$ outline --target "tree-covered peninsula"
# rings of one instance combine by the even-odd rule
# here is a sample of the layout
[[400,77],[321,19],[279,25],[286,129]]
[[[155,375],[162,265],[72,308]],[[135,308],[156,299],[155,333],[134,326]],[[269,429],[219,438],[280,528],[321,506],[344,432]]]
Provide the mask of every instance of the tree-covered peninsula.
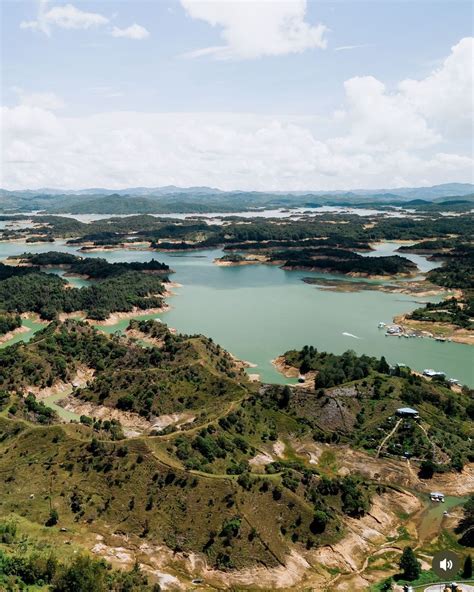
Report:
[[134,270],[130,263],[116,268],[112,264],[87,263],[77,268],[95,275],[96,279],[92,284],[79,289],[71,286],[66,280],[56,275],[42,272],[36,267],[17,267],[0,264],[0,310],[10,313],[37,313],[42,319],[52,320],[62,313],[68,314],[83,311],[90,319],[105,320],[112,312],[130,312],[136,309],[143,310],[161,308],[164,303],[165,286],[162,276]]

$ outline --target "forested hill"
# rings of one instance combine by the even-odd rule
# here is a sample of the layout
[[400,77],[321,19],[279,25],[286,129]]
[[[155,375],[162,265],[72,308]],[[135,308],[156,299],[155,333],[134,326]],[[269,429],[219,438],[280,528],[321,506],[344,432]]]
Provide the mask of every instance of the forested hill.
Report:
[[[385,450],[390,455],[398,457],[405,453],[429,464],[430,469],[442,471],[449,469],[461,470],[465,463],[474,461],[470,440],[473,436],[474,404],[472,400],[472,391],[466,387],[454,391],[442,376],[431,381],[412,373],[408,367],[389,366],[383,357],[379,359],[365,355],[359,356],[350,351],[340,355],[320,351],[312,346],[306,346],[301,350],[290,350],[280,357],[285,366],[297,369],[301,375],[311,376],[313,397],[289,399],[295,416],[303,417],[309,412],[323,433],[337,432],[344,440],[371,450],[376,450],[384,438],[396,424],[396,409],[406,407],[415,407],[421,418],[419,424],[423,427],[414,429],[417,424],[402,423]],[[328,395],[336,402],[341,412],[341,417],[335,416]]]
[[131,321],[131,330],[137,329],[160,345],[141,347],[123,338],[109,338],[86,323],[70,320],[63,324],[55,322],[39,333],[27,344],[20,344],[0,350],[0,390],[28,393],[28,387],[46,388],[58,381],[71,382],[80,366],[85,366],[93,370],[95,378],[91,384],[77,392],[77,396],[84,400],[148,416],[202,408],[206,413],[234,397],[239,399],[246,391],[249,385],[246,375],[235,363],[227,352],[203,336],[176,335],[170,332],[165,325],[151,321]]
[[410,260],[399,255],[382,257],[365,257],[352,251],[327,247],[318,247],[314,248],[302,248],[298,250],[276,251],[271,254],[270,261],[282,261],[285,269],[305,269],[356,275],[365,275],[369,276],[380,275],[414,275],[417,271],[417,265]]
[[0,310],[12,313],[24,313],[31,312],[39,314],[43,319],[50,320],[56,318],[59,314],[84,311],[90,319],[105,320],[112,312],[130,312],[136,309],[145,310],[163,307],[165,287],[161,277],[140,271],[134,271],[133,267],[121,266],[115,267],[110,264],[98,263],[77,263],[79,268],[101,278],[89,286],[80,288],[71,287],[66,280],[56,275],[45,273],[34,267],[16,267],[0,264]]
[[169,266],[154,259],[144,262],[123,262],[111,263],[102,258],[83,258],[72,254],[53,251],[35,254],[27,253],[22,254],[18,258],[20,265],[25,265],[36,267],[62,267],[66,269],[71,273],[85,276],[92,279],[105,279],[114,276],[122,275],[128,272],[133,271],[145,272],[152,274],[156,273],[165,275],[171,272]]

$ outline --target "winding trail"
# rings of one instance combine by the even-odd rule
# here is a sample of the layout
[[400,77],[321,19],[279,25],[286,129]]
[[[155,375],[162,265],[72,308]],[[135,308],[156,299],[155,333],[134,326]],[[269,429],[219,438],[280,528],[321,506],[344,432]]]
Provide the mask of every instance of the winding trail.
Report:
[[382,441],[377,450],[376,454],[376,458],[378,458],[380,454],[381,451],[385,445],[387,441],[391,438],[398,428],[402,421],[401,417],[396,423],[394,427],[389,433]]
[[357,575],[361,575],[367,568],[372,557],[380,555],[387,552],[402,553],[403,549],[399,547],[393,546],[393,543],[387,542],[378,549],[368,555],[365,560],[361,567],[355,570],[348,573],[339,573],[333,578],[327,582],[325,590],[328,592],[332,592],[333,588],[332,589],[333,584],[342,578],[347,577],[353,577]]

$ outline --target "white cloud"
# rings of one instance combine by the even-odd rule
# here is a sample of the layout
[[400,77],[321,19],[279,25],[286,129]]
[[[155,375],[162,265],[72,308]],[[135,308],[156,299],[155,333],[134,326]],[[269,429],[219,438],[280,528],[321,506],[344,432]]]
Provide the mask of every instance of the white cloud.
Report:
[[417,112],[421,113],[441,130],[467,134],[471,138],[473,132],[474,110],[473,91],[474,87],[473,72],[474,37],[463,39],[451,49],[451,54],[445,59],[440,67],[435,70],[427,77],[420,81],[408,79],[400,83],[399,88],[400,92]]
[[355,149],[360,149],[365,145],[369,145],[383,151],[392,147],[403,148],[423,148],[437,142],[440,138],[438,134],[430,128],[425,118],[413,109],[409,101],[402,95],[388,93],[384,84],[375,78],[370,76],[352,78],[344,83],[347,103],[346,118],[350,126],[350,134],[344,139],[351,142]]
[[474,38],[465,38],[453,47],[450,54],[435,71],[422,80],[402,80],[393,92],[389,92],[383,83],[371,76],[351,78],[344,83],[346,95],[346,107],[343,112],[338,111],[334,114],[337,119],[346,123],[350,128],[350,133],[334,140],[342,150],[361,150],[367,145],[380,152],[391,148],[420,149],[438,143],[444,139],[453,140],[462,135],[472,138],[474,117],[473,108],[473,76],[472,57],[474,50]]
[[111,34],[113,37],[126,38],[134,40],[143,40],[149,37],[150,35],[149,31],[144,27],[135,23],[135,24],[123,29],[116,27],[112,28]]
[[345,83],[346,98],[344,109],[331,118],[277,116],[235,113],[155,113],[113,112],[74,118],[59,116],[38,99],[26,99],[19,106],[5,109],[2,114],[3,185],[8,188],[51,186],[69,188],[104,186],[112,188],[141,185],[207,185],[230,189],[238,188],[267,190],[369,188],[472,180],[474,167],[472,154],[458,142],[458,125],[465,115],[447,107],[442,99],[447,83],[459,107],[465,103],[462,94],[470,65],[465,58],[465,40],[455,46],[441,68],[419,81],[403,81],[391,93],[381,81],[369,76],[352,78]]
[[21,105],[31,107],[36,107],[47,110],[54,111],[64,107],[64,101],[54,93],[50,92],[40,92],[26,93],[23,89],[16,87],[12,88],[12,90],[17,93]]
[[54,27],[66,29],[87,29],[104,25],[110,22],[108,18],[98,13],[82,11],[71,4],[57,6],[47,9],[48,0],[40,0],[39,4],[37,20],[29,21],[22,21],[19,26],[23,29],[31,29],[40,31],[49,36]]
[[345,51],[362,48],[370,47],[372,45],[368,44],[360,44],[356,45],[352,45],[340,46],[334,48],[334,51]]
[[219,59],[251,59],[263,56],[274,56],[302,52],[309,49],[326,47],[325,33],[329,30],[322,24],[312,25],[305,21],[307,0],[220,0],[219,2],[202,0],[180,0],[190,18],[203,20],[215,27],[221,28],[221,36],[226,44],[194,50],[184,55],[191,58],[209,55]]
[[[39,31],[50,37],[54,28],[83,30],[94,28],[104,27],[110,23],[110,19],[102,14],[83,11],[71,4],[48,7],[49,0],[39,0],[38,5],[38,14],[36,20],[28,21],[23,21],[19,24],[21,29],[29,29]],[[116,26],[110,29],[110,33],[113,37],[137,40],[142,40],[148,38],[150,34],[146,28],[135,23],[125,28],[120,28]]]

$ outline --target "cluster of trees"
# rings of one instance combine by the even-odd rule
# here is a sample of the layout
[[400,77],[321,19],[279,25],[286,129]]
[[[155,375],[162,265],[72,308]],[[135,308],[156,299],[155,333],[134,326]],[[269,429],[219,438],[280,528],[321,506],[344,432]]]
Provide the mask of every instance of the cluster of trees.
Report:
[[312,498],[315,505],[321,505],[321,497],[331,496],[335,496],[339,495],[341,500],[341,508],[344,514],[356,518],[363,517],[370,507],[371,493],[368,484],[364,482],[362,478],[354,475],[331,479],[327,477],[322,477],[312,493]]
[[438,238],[449,237],[453,235],[466,236],[471,236],[473,231],[474,223],[474,215],[470,214],[452,217],[437,215],[430,216],[423,219],[406,217],[400,218],[391,217],[389,218],[382,218],[374,227],[366,229],[365,235],[369,241],[384,240],[421,240],[427,238]]
[[311,371],[316,371],[315,385],[317,389],[332,387],[346,382],[365,378],[372,372],[376,371],[385,374],[390,374],[390,367],[383,356],[379,359],[365,355],[358,356],[355,352],[349,350],[341,355],[318,351],[315,347],[306,345],[300,350],[291,350],[285,353],[284,357],[287,364],[298,368],[301,374],[305,374]]
[[423,307],[414,310],[408,317],[415,320],[429,322],[440,322],[449,323],[460,327],[469,329],[474,327],[472,320],[474,316],[474,292],[459,300],[452,298],[436,303],[429,302]]
[[468,547],[474,547],[474,495],[471,495],[469,499],[464,506],[463,511],[463,516],[459,524],[456,529],[456,532],[460,535],[459,542],[462,545]]
[[27,237],[25,241],[27,243],[44,243],[48,242],[49,243],[54,243],[55,241],[54,237],[51,235],[42,235],[44,236],[39,236]]
[[19,315],[5,314],[0,313],[0,336],[10,332],[18,328],[22,325],[21,317]]
[[[369,243],[355,235],[351,234],[347,235],[342,234],[321,238],[308,238],[303,241],[298,241],[298,245],[305,248],[318,247],[332,247],[344,249],[351,249],[359,251],[371,251]],[[252,241],[240,243],[235,242],[225,245],[224,250],[236,250],[241,251],[246,250],[263,249],[286,248],[295,247],[295,241],[290,239],[279,239],[277,240],[268,240],[264,242],[258,241]]]
[[37,254],[25,253],[19,257],[23,261],[27,262],[31,265],[36,267],[59,266],[65,266],[70,273],[84,275],[92,279],[100,280],[115,276],[122,275],[132,271],[155,273],[167,273],[170,271],[169,266],[154,259],[144,262],[125,262],[109,263],[106,259],[100,258],[83,258],[67,253],[52,251]]
[[412,274],[417,270],[417,266],[411,261],[399,255],[383,257],[366,257],[354,252],[342,249],[330,247],[320,247],[318,248],[302,248],[298,250],[278,251],[272,253],[271,260],[278,261],[285,261],[284,266],[288,268],[303,268],[347,274],[356,273],[367,275],[385,275]]
[[245,460],[237,461],[243,455],[250,455],[255,450],[249,444],[246,439],[239,435],[233,435],[218,430],[212,424],[200,431],[197,436],[191,439],[179,435],[173,442],[175,449],[176,456],[185,463],[186,468],[206,470],[206,465],[208,465],[217,459],[229,459],[229,465],[225,471],[229,474],[243,474],[249,470],[248,462]]
[[[99,372],[117,364],[124,367],[128,351],[116,338],[111,339],[96,331],[87,324],[75,321],[68,321],[63,324],[53,322],[43,330],[37,333],[29,343],[18,343],[6,348],[0,349],[0,387],[7,391],[20,392],[31,386],[43,388],[51,386],[57,379],[69,383],[77,371],[78,364],[82,364]],[[148,350],[137,349],[136,362],[145,364],[149,359],[150,355]]]
[[70,561],[64,561],[52,553],[34,552],[28,555],[21,552],[5,552],[0,549],[0,588],[6,590],[23,590],[30,586],[39,587],[50,592],[159,592],[162,588],[157,584],[150,583],[146,575],[142,572],[137,563],[130,572],[113,570],[111,565],[102,560],[94,559],[86,555],[79,555]]
[[56,421],[58,418],[55,412],[51,408],[46,406],[43,402],[37,401],[35,396],[31,392],[24,398],[20,398],[9,407],[9,412],[16,417],[21,417],[42,424],[50,424]]
[[448,249],[452,249],[459,244],[459,239],[453,238],[443,238],[439,239],[432,239],[423,241],[408,245],[401,245],[396,251],[403,252],[413,253],[430,254],[443,254],[440,252]]
[[442,267],[431,270],[427,275],[427,279],[431,282],[438,285],[453,289],[474,290],[474,256],[469,257],[448,259]]
[[127,271],[118,275],[113,275],[81,289],[69,287],[66,281],[58,276],[39,272],[34,268],[17,268],[0,264],[0,309],[12,313],[36,312],[45,320],[52,320],[60,313],[71,313],[77,311],[85,311],[88,317],[97,320],[104,320],[113,312],[131,312],[135,307],[142,310],[161,307],[163,303],[161,295],[164,291],[164,285],[159,277],[138,271]]
[[63,323],[53,322],[26,344],[16,344],[8,348],[0,349],[0,388],[9,391],[24,391],[30,386],[49,387],[57,380],[70,382],[80,364],[95,370],[95,379],[87,386],[77,391],[76,395],[84,399],[138,413],[146,417],[216,405],[245,393],[247,382],[244,374],[233,370],[233,363],[228,353],[208,339],[200,336],[173,335],[163,324],[150,322],[132,324],[154,333],[156,330],[163,342],[160,347],[140,347],[117,337],[109,337],[98,332],[86,323],[70,320]]

